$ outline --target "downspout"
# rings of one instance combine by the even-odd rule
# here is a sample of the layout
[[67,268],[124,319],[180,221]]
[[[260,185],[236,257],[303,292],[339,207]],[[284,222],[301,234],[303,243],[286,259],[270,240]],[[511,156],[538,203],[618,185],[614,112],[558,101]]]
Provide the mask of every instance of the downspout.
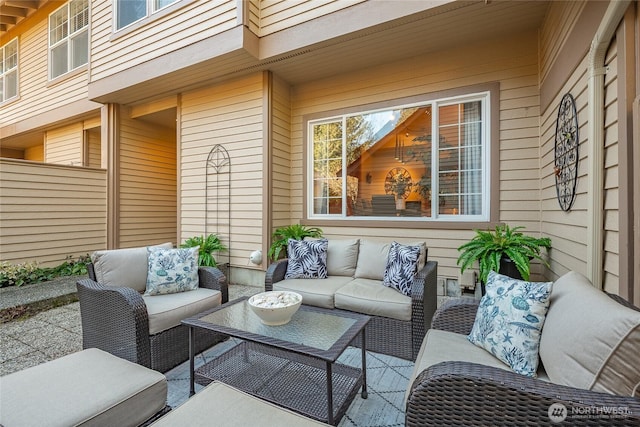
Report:
[[604,231],[604,107],[605,55],[613,37],[630,3],[630,0],[611,1],[593,38],[588,56],[588,90],[589,100],[588,133],[590,141],[590,151],[588,157],[588,187],[587,254],[587,273],[592,284],[598,288],[603,288]]

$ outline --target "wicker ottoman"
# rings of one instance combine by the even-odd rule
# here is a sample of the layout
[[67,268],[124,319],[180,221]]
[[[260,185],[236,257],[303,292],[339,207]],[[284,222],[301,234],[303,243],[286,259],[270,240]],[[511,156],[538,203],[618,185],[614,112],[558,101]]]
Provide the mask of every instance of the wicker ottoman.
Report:
[[43,364],[26,369],[0,378],[0,424],[6,427],[33,426],[75,426],[80,425],[121,426],[138,426],[165,408],[167,396],[167,382],[165,376],[152,370],[117,357],[98,349],[87,349]]
[[245,393],[223,383],[214,381],[179,407],[170,412],[151,425],[151,427],[171,427],[178,426],[201,427],[209,427],[213,425],[217,427],[276,426],[299,427],[326,426],[326,424],[311,419]]

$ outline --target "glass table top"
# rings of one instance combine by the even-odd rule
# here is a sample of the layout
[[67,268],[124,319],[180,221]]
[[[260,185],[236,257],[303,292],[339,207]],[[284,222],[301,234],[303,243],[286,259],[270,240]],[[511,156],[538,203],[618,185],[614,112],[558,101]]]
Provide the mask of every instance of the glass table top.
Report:
[[338,356],[356,335],[360,333],[369,320],[369,316],[346,311],[332,310],[303,305],[292,317],[289,323],[284,325],[274,326],[265,325],[251,309],[245,297],[225,304],[212,310],[183,321],[187,325],[205,328],[239,338],[284,348],[323,358],[333,358]]

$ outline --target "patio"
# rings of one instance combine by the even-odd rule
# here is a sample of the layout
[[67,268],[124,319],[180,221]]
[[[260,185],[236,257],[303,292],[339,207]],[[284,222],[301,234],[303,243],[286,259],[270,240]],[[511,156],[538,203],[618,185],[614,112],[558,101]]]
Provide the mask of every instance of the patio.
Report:
[[[25,320],[16,320],[6,323],[0,324],[0,375],[2,376],[82,350],[82,334],[80,319],[79,302],[70,304],[44,311]],[[368,399],[363,399],[357,395],[339,425],[344,426],[404,426],[404,396],[413,367],[412,362],[367,351]],[[168,380],[168,405],[175,409],[189,399],[189,365],[188,361],[165,373]],[[36,291],[33,285],[15,289],[13,293],[25,294],[30,299],[37,298],[38,293],[47,293],[47,298],[61,294],[67,294],[72,288],[68,282],[57,284],[58,290],[47,289],[44,285],[36,285],[41,291]],[[203,365],[232,346],[237,344],[238,340],[230,339],[197,356],[196,367]],[[230,300],[243,296],[249,296],[262,291],[262,288],[240,285],[230,285]],[[339,362],[349,365],[358,366],[360,362],[360,349],[350,348],[340,357]],[[10,302],[10,298],[5,298],[8,289],[4,289],[2,297],[4,305]],[[201,390],[202,386],[196,385],[196,391]]]

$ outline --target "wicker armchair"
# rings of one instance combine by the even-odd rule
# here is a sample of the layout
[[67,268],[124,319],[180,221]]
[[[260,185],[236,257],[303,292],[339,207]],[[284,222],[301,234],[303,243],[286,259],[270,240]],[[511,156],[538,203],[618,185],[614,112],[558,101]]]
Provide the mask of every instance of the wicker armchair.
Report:
[[[372,316],[366,328],[367,350],[402,358],[408,360],[415,360],[437,305],[437,261],[427,261],[423,269],[417,272],[413,282],[411,294],[412,302],[412,313],[410,322],[379,316]],[[265,291],[272,291],[274,284],[284,279],[287,268],[288,259],[282,259],[270,265],[266,272],[265,283]],[[354,345],[360,346],[359,337],[354,341]]]
[[[189,332],[187,327],[180,325],[153,335],[149,333],[149,320],[146,305],[141,295],[136,290],[126,287],[106,286],[97,282],[93,264],[88,264],[89,279],[84,279],[77,282],[77,287],[80,306],[84,349],[95,347],[125,359],[164,373],[189,358]],[[228,289],[225,276],[217,268],[199,267],[199,287],[218,290],[222,293],[222,303],[228,302]],[[200,352],[225,339],[225,336],[203,331],[196,331],[196,352]]]
[[[610,425],[631,426],[640,426],[640,399],[592,391],[560,385],[520,375],[510,371],[469,362],[450,361],[436,364],[421,372],[411,386],[406,408],[406,426],[432,426],[453,425],[478,426],[553,425],[550,420],[550,408],[552,404],[562,404],[568,409],[569,417],[561,425],[594,426]],[[432,328],[468,335],[475,319],[479,301],[467,298],[446,301],[433,317]],[[615,419],[605,419],[594,416],[587,416],[595,407],[626,412]]]

